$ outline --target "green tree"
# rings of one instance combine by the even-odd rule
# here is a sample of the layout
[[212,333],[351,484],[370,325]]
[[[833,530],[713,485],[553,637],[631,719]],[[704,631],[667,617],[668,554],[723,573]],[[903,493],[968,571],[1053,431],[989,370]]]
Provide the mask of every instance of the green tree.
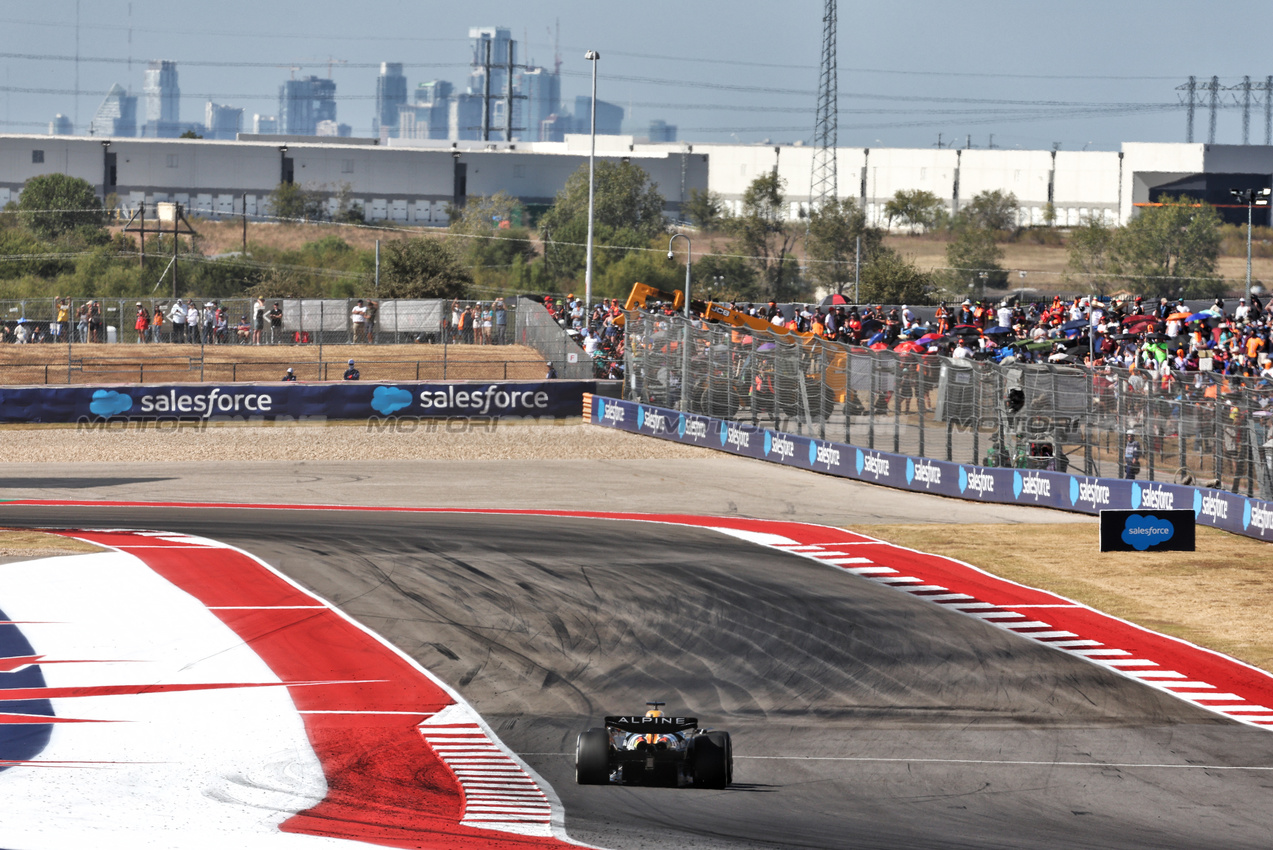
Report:
[[798,262],[793,252],[797,237],[797,229],[790,226],[786,218],[785,181],[774,172],[766,172],[751,182],[742,199],[742,214],[730,220],[736,239],[733,253],[747,257],[755,269],[762,298],[780,301],[794,301],[801,295]]
[[885,249],[876,255],[871,263],[863,268],[861,278],[861,299],[865,302],[889,304],[923,303],[928,300],[933,289],[933,281],[931,275],[918,269],[915,265],[890,249]]
[[[720,302],[760,300],[761,293],[755,267],[742,257],[716,254],[706,254],[695,258],[691,271],[692,290],[691,295],[694,300],[708,300]],[[684,266],[678,263],[680,281],[684,279]]]
[[501,191],[492,196],[470,198],[462,209],[452,209],[449,228],[450,237],[449,241],[456,253],[473,267],[475,283],[487,288],[506,288],[514,283],[514,278],[523,279],[526,273],[526,266],[538,256],[528,230],[521,227],[507,227],[508,223],[522,220],[526,212],[518,199]]
[[1118,272],[1130,279],[1144,295],[1156,297],[1210,297],[1224,292],[1225,284],[1216,272],[1221,240],[1221,220],[1214,207],[1183,195],[1179,197],[1160,197],[1160,206],[1143,208],[1121,231],[1114,246],[1114,256]]
[[[652,243],[649,251],[632,251],[605,266],[604,270],[594,276],[593,298],[611,297],[626,300],[634,283],[639,282],[665,290],[681,290],[684,285],[684,265],[667,259],[665,243],[660,251],[658,246]],[[692,291],[692,297],[700,299],[704,293]]]
[[285,220],[321,220],[325,217],[321,195],[315,190],[306,189],[298,184],[284,182],[278,184],[267,198],[267,205],[272,216]]
[[[631,249],[647,247],[654,237],[667,232],[667,222],[663,215],[664,199],[645,171],[629,162],[600,161],[595,168],[594,223],[594,273],[607,264],[618,260]],[[588,168],[583,165],[568,178],[549,210],[540,218],[539,227],[545,242],[545,263],[552,277],[564,282],[577,280],[584,268],[588,215]]]
[[898,190],[893,197],[885,204],[884,213],[889,223],[890,229],[895,220],[902,224],[926,231],[936,227],[946,209],[944,202],[932,193],[925,190]]
[[474,279],[450,247],[440,240],[428,238],[412,238],[387,243],[382,253],[380,295],[387,298],[467,298]]
[[947,246],[946,253],[949,268],[946,275],[947,286],[956,294],[983,294],[985,288],[1005,288],[1008,274],[999,264],[1005,255],[996,243],[991,231],[973,227],[966,227],[957,231],[956,238]]
[[1020,205],[1014,193],[1004,193],[999,190],[988,190],[978,194],[962,207],[958,217],[963,225],[996,232],[1007,232],[1017,230]]
[[1118,231],[1109,227],[1100,216],[1090,216],[1071,231],[1068,247],[1067,270],[1080,279],[1085,287],[1099,295],[1107,294],[1113,279],[1111,274],[1115,266],[1113,252]]
[[841,291],[845,284],[854,280],[858,240],[861,239],[861,263],[866,266],[873,262],[883,248],[883,232],[878,228],[868,226],[864,212],[852,198],[832,201],[811,212],[806,239],[806,250],[808,261],[808,276],[817,285],[830,292]]
[[721,196],[717,193],[710,191],[701,191],[696,188],[690,190],[688,197],[681,207],[684,215],[691,223],[705,232],[712,232],[721,228],[725,216],[725,209]]
[[93,186],[83,179],[61,174],[46,174],[29,179],[24,186],[18,204],[23,224],[41,239],[55,239],[82,228],[82,232],[102,231],[105,221],[104,212]]

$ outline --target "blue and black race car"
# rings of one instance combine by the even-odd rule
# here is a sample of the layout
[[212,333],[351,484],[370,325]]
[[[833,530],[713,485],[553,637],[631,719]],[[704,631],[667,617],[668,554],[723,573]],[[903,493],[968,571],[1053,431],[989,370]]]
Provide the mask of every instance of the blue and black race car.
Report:
[[629,784],[682,786],[722,789],[732,783],[732,742],[728,732],[701,729],[696,717],[670,716],[661,711],[664,702],[650,702],[644,715],[605,716],[604,727],[590,728],[579,735],[576,752],[576,779],[582,785]]

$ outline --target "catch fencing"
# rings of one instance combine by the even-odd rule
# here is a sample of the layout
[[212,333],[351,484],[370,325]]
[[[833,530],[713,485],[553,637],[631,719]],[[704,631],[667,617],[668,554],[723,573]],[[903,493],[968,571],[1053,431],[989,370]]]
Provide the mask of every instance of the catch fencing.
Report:
[[[861,348],[767,332],[756,333],[721,324],[692,324],[682,317],[639,312],[627,314],[625,399],[905,455],[986,466],[1058,471],[1080,475],[1195,484],[1273,499],[1273,392],[1259,382],[1202,371],[1162,375],[1115,368],[1089,369],[1069,365],[1006,363]],[[1129,437],[1139,449],[1135,464],[1124,463]]]
[[[188,316],[192,306],[197,314],[196,324],[174,321],[174,299],[35,299],[0,301],[0,342],[83,344],[189,343],[202,344],[329,345],[351,343],[384,344],[509,344],[515,320],[515,303],[437,299],[362,299],[362,322],[354,321],[358,299],[267,299],[260,305],[255,298],[224,298],[190,297],[179,300]],[[140,309],[148,316],[144,331],[137,326]],[[161,323],[153,321],[157,309],[164,316]],[[272,319],[270,313],[277,303],[280,312]],[[224,321],[216,319],[219,309]]]
[[553,366],[559,378],[589,380],[596,377],[593,358],[584,351],[574,333],[568,331],[552,316],[544,305],[528,299],[519,299],[519,308],[516,315],[515,342],[537,349]]

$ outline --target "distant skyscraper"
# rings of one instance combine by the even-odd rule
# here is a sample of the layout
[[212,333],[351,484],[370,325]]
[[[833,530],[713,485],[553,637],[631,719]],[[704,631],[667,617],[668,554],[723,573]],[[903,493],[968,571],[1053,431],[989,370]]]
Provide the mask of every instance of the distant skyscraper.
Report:
[[418,84],[415,93],[415,104],[399,107],[398,136],[402,138],[425,139],[447,139],[449,135],[450,104],[452,99],[453,85],[448,81],[435,80]]
[[335,84],[333,80],[311,76],[296,80],[287,80],[279,89],[279,132],[286,135],[316,135],[319,121],[336,121]]
[[520,133],[518,137],[534,141],[548,141],[542,137],[541,128],[544,122],[559,111],[560,95],[560,77],[541,67],[530,67],[515,76],[517,90],[525,99],[519,114],[525,115],[525,130]]
[[448,129],[447,138],[451,140],[480,140],[482,136],[482,99],[481,95],[460,94],[447,99],[448,111]]
[[71,119],[63,114],[58,113],[49,125],[49,135],[74,135],[74,128]]
[[672,143],[677,141],[677,126],[668,124],[662,120],[652,120],[649,125],[649,141],[652,143]]
[[206,104],[205,112],[206,138],[213,139],[234,140],[242,129],[243,109],[222,105],[210,101]]
[[109,91],[94,115],[90,124],[90,135],[110,137],[133,137],[137,135],[136,115],[137,97],[128,95],[119,84],[114,84]]
[[566,133],[574,132],[574,121],[571,115],[561,115],[554,113],[539,123],[539,141],[550,142],[563,142]]
[[180,124],[180,93],[176,63],[170,60],[150,61],[144,75],[145,113],[146,120],[143,135],[150,137],[177,137],[182,131]]
[[[490,70],[488,130],[491,139],[503,138],[507,126],[516,127],[520,110],[515,99],[512,117],[507,115],[507,97],[511,80],[507,70],[510,60],[510,46],[513,51],[512,63],[516,63],[515,44],[512,40],[510,30],[502,27],[476,27],[469,30],[469,36],[472,41],[472,56],[469,83],[469,93],[479,97],[485,96],[488,91],[486,84],[486,67],[489,47],[489,60]],[[481,139],[481,111],[479,110],[479,132],[477,138]]]
[[393,136],[398,127],[399,109],[407,104],[407,81],[402,71],[403,63],[382,63],[380,74],[377,79],[376,96],[376,112],[373,118],[373,136]]
[[[603,101],[597,100],[596,131],[598,135],[620,135],[621,131],[624,111],[622,107]],[[575,100],[575,133],[591,133],[591,98],[587,96],[577,96]]]
[[266,116],[259,114],[254,114],[253,118],[252,129],[252,134],[278,134],[278,119],[274,116]]

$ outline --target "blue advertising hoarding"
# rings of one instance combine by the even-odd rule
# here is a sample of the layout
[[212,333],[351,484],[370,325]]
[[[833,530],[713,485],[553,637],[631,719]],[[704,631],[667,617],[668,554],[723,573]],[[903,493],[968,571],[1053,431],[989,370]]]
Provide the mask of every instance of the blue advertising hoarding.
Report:
[[1157,510],[1192,509],[1198,523],[1260,539],[1273,541],[1273,503],[1225,491],[1174,484],[1093,477],[1046,471],[976,466],[889,453],[698,415],[687,415],[673,410],[609,398],[592,397],[589,419],[591,423],[855,480],[912,491],[985,502],[1030,505],[1098,515],[1103,510]]
[[169,420],[192,421],[338,419],[369,419],[382,417],[429,418],[578,417],[582,412],[584,393],[596,391],[597,382],[556,380],[537,382],[336,383],[200,384],[155,385],[0,387],[0,423],[66,423]]

